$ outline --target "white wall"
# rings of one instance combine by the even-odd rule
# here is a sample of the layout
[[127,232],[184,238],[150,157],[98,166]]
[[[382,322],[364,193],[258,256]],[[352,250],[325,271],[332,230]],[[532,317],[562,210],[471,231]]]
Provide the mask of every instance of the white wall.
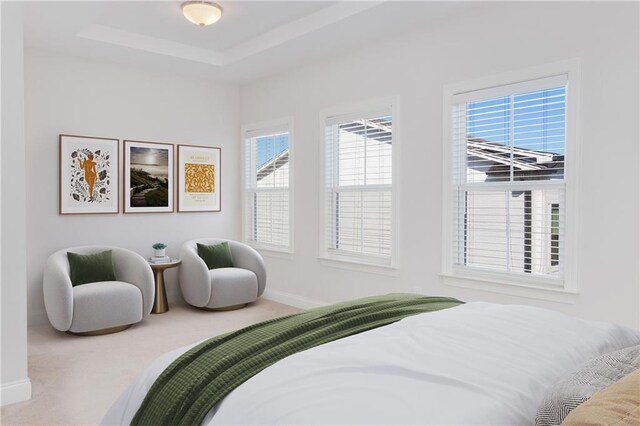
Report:
[[[387,40],[372,40],[372,47],[359,49],[351,54],[261,80],[241,88],[242,123],[254,123],[293,115],[296,147],[295,182],[295,253],[292,258],[268,257],[269,289],[310,299],[330,302],[376,293],[411,290],[418,286],[423,293],[455,296],[467,301],[480,300],[509,303],[525,303],[548,307],[584,317],[609,320],[637,327],[639,312],[638,174],[639,58],[638,4],[630,3],[503,3],[441,24],[438,28],[426,29]],[[582,59],[581,150],[580,237],[579,282],[580,294],[573,305],[515,297],[442,285],[439,275],[441,264],[442,101],[443,85],[577,57]],[[401,109],[396,118],[400,166],[400,199],[399,214],[400,268],[396,276],[367,273],[331,267],[317,260],[319,243],[319,111],[346,103],[398,95]]]
[[[209,236],[235,238],[240,237],[239,170],[239,88],[233,84],[200,81],[166,74],[158,74],[27,49],[25,56],[26,114],[26,150],[27,248],[28,309],[30,322],[45,321],[42,291],[42,269],[47,257],[56,250],[73,246],[93,244],[116,245],[133,250],[146,257],[152,255],[151,244],[159,241],[168,243],[168,255],[177,257],[182,242],[192,238]],[[137,140],[215,146],[222,147],[222,211],[211,213],[175,213],[62,216],[58,214],[58,137],[59,133]],[[176,269],[164,272],[170,301],[179,296]]]
[[19,5],[3,2],[0,7],[1,19],[1,148],[1,203],[2,207],[1,220],[1,291],[1,387],[0,398],[2,405],[29,399],[31,395],[31,385],[27,373],[27,343],[26,246],[25,195],[26,185],[24,179],[25,162],[24,99],[24,71],[22,25],[22,18]]

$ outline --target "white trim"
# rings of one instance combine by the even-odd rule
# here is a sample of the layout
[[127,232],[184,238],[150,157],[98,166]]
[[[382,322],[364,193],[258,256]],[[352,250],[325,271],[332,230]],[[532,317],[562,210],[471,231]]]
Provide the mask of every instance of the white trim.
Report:
[[564,175],[565,185],[565,245],[563,253],[564,263],[565,290],[579,293],[579,276],[578,263],[580,247],[578,224],[579,220],[579,199],[581,192],[580,178],[581,174],[580,167],[582,165],[580,119],[581,100],[580,96],[582,87],[580,59],[575,59],[566,63],[566,72],[569,78],[567,83],[566,94],[568,100],[566,108],[566,118],[565,165]]
[[446,274],[439,274],[444,284],[449,286],[477,290],[522,297],[533,299],[550,301],[568,304],[574,304],[578,297],[579,293],[558,288],[540,287],[529,284],[516,284],[511,281],[498,281],[481,278],[462,277],[458,275]]
[[392,259],[390,267],[396,269],[393,274],[397,274],[400,267],[399,261],[400,257],[400,246],[399,242],[400,230],[400,217],[399,212],[401,188],[400,179],[401,161],[400,163],[401,153],[402,141],[401,129],[402,117],[399,96],[395,96],[392,100],[392,122],[393,139],[392,162],[392,255]]
[[568,77],[566,73],[560,73],[562,74],[539,78],[528,78],[521,81],[510,83],[504,83],[479,89],[463,92],[458,92],[453,95],[452,103],[466,103],[486,99],[508,96],[515,93],[524,93],[537,91],[552,87],[558,87],[566,85]]
[[28,377],[26,379],[4,383],[0,386],[0,405],[3,406],[29,400],[31,399],[32,391],[32,386]]
[[384,3],[383,1],[359,1],[355,2],[337,2],[294,20],[289,21],[256,36],[223,50],[216,51],[197,47],[160,38],[123,30],[108,26],[93,24],[79,31],[75,36],[86,39],[177,58],[222,67],[226,66],[267,51],[288,42],[299,38],[351,17]]
[[310,309],[328,305],[329,303],[285,292],[282,291],[266,289],[262,296],[264,298],[273,301],[302,309]]
[[[295,145],[294,140],[294,119],[291,115],[280,119],[270,120],[241,126],[241,193],[242,241],[249,245],[257,250],[266,250],[292,254],[294,253],[294,207],[295,203],[294,194]],[[246,201],[247,192],[246,185],[246,139],[256,137],[268,135],[271,131],[275,132],[272,134],[279,134],[288,133],[288,142],[289,158],[288,162],[289,172],[288,190],[289,192],[289,242],[288,247],[281,248],[253,242],[248,239]]]
[[289,123],[275,122],[272,121],[271,123],[260,124],[252,126],[249,126],[244,130],[245,138],[255,138],[260,137],[277,135],[284,134],[289,132]]
[[291,21],[272,29],[253,38],[240,43],[222,52],[224,63],[221,65],[228,65],[253,56],[290,41],[294,40],[360,13],[384,3],[383,1],[359,2],[338,2],[295,20]]
[[320,125],[322,130],[323,140],[324,138],[324,133],[325,121],[329,119],[340,121],[340,117],[347,117],[353,120],[364,117],[370,117],[371,112],[379,115],[384,114],[391,106],[393,112],[393,106],[398,103],[400,97],[396,95],[353,102],[350,102],[322,109],[320,112]]
[[[357,266],[349,269],[361,269],[358,265],[372,266],[378,268],[397,269],[399,264],[399,228],[398,224],[399,188],[399,163],[401,142],[400,131],[399,96],[392,96],[349,103],[321,110],[319,116],[319,194],[320,200],[319,253],[318,258],[327,261],[327,265],[334,261]],[[372,113],[382,114],[391,111],[393,140],[392,149],[392,178],[391,191],[392,195],[391,246],[391,257],[388,265],[380,265],[371,261],[365,256],[360,256],[356,258],[349,256],[331,255],[326,249],[326,220],[327,216],[326,207],[326,139],[325,130],[328,120],[335,122],[341,121],[341,117],[347,117],[351,119],[356,119],[360,116],[368,116]]]
[[529,80],[533,80],[556,76],[564,74],[568,74],[569,85],[580,68],[580,58],[574,58],[568,60],[545,64],[531,67],[473,79],[461,82],[445,85],[444,89],[445,95],[449,94],[451,96],[458,94],[486,89],[506,85],[523,82]]
[[[479,78],[454,84],[445,85],[443,89],[443,134],[442,225],[442,262],[441,269],[444,283],[449,285],[546,300],[552,300],[572,304],[579,291],[579,281],[577,265],[579,245],[578,221],[577,212],[579,204],[579,183],[581,156],[578,142],[580,137],[579,126],[581,76],[579,58]],[[566,92],[567,99],[566,114],[565,169],[565,231],[563,261],[564,281],[561,286],[541,286],[535,283],[516,279],[503,280],[492,277],[477,278],[455,273],[452,256],[453,245],[452,198],[452,109],[455,94],[463,93],[536,79],[563,75],[567,75]]]
[[563,284],[564,280],[563,277],[546,276],[544,275],[502,271],[495,271],[484,268],[471,265],[469,266],[453,265],[451,275],[461,279],[480,280],[497,283],[509,283],[519,286],[530,286],[536,288],[565,291]]
[[340,125],[360,120],[368,120],[387,115],[389,112],[390,103],[382,102],[376,102],[375,105],[369,104],[359,103],[360,108],[355,107],[347,109],[343,107],[329,109],[324,111],[329,114],[325,117],[325,125],[328,126]]
[[254,249],[258,251],[262,256],[267,257],[277,258],[284,259],[293,259],[293,252],[286,250],[282,250],[275,248],[265,246],[255,245],[251,245]]
[[216,52],[182,43],[124,30],[105,25],[93,24],[82,29],[74,35],[80,38],[114,45],[165,56],[201,63],[220,66],[225,63],[224,54],[220,52]]
[[376,263],[367,261],[363,258],[354,258],[346,256],[325,255],[317,257],[318,260],[322,265],[344,270],[348,270],[381,275],[394,276],[398,276],[399,272],[399,268],[396,266]]

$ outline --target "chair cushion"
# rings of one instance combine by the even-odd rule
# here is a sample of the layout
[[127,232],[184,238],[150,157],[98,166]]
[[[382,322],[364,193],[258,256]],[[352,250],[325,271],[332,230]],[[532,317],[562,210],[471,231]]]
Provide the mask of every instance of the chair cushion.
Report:
[[119,281],[107,281],[91,283],[79,286],[73,288],[73,318],[69,331],[78,333],[137,323],[143,319],[143,304],[141,291],[135,285]]
[[116,280],[112,258],[112,250],[108,250],[97,253],[89,254],[80,254],[69,252],[67,254],[70,270],[70,278],[73,286],[94,282],[107,281],[112,281]]
[[211,297],[206,307],[211,308],[218,308],[246,303],[252,302],[257,299],[258,284],[257,277],[252,271],[240,268],[218,268],[209,271],[211,279]]
[[225,268],[234,266],[231,251],[228,242],[224,242],[214,245],[208,245],[197,243],[197,248],[198,254],[204,261],[209,269]]

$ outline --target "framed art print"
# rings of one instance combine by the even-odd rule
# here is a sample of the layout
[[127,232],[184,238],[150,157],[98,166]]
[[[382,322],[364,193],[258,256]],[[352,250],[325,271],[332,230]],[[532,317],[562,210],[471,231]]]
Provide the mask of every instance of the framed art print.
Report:
[[174,144],[125,140],[123,144],[124,148],[124,189],[123,200],[125,213],[169,213],[174,211],[173,197],[174,191]]
[[178,212],[221,212],[221,148],[211,147],[184,145],[178,145]]
[[119,139],[67,135],[59,135],[59,214],[88,214],[119,213],[118,192],[119,152]]

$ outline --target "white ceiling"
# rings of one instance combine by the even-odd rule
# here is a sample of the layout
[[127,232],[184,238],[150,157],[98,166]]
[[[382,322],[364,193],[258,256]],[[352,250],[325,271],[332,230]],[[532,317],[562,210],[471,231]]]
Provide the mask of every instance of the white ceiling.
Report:
[[223,18],[217,23],[207,27],[196,27],[181,16],[180,1],[148,1],[120,2],[116,1],[28,2],[23,4],[25,11],[25,42],[27,46],[78,56],[191,75],[244,82],[328,56],[346,54],[350,50],[402,31],[406,31],[419,26],[432,25],[454,17],[461,9],[473,7],[470,3],[436,2],[333,2],[309,1],[225,1],[217,2],[224,8]]

